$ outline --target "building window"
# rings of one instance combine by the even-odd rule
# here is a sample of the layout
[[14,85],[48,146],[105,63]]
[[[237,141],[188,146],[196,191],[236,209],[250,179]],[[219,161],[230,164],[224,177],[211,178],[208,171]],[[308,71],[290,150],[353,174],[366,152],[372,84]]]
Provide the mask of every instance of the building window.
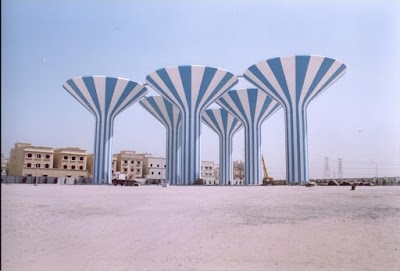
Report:
[[151,172],[152,175],[154,175],[154,172]]
[[75,168],[74,164],[71,168],[72,169],[74,170]]
[[28,152],[27,157],[31,158],[33,156],[31,155],[33,154],[29,153]]
[[157,167],[159,167],[159,164],[157,164]]
[[45,164],[45,168],[49,168],[49,164]]
[[124,168],[124,172],[127,172],[128,171],[127,168]]
[[134,164],[134,162],[135,161],[131,160],[131,164]]
[[164,165],[164,169],[166,166],[167,165]]
[[150,167],[154,166],[152,165],[154,164],[150,164]]
[[74,157],[73,155],[71,158],[72,161],[75,161],[76,159],[75,155]]
[[66,175],[66,177],[71,178],[73,176],[69,175]]
[[40,168],[42,166],[39,164],[40,163],[36,164],[36,168]]
[[84,157],[82,155],[79,159],[81,160],[79,161],[83,161],[84,159]]
[[64,156],[63,158],[64,160],[68,160],[68,156]]
[[137,172],[140,173],[140,169],[137,169]]
[[51,158],[49,157],[51,156],[47,154],[45,157],[47,159]]
[[161,172],[158,172],[158,175],[161,175]]
[[64,164],[63,169],[67,169],[68,168],[66,164],[65,166]]
[[80,166],[80,170],[83,170],[83,166]]
[[32,165],[33,164],[29,163],[27,165],[28,168],[32,167]]
[[128,163],[128,161],[126,160],[124,160],[124,163]]
[[36,158],[41,158],[41,154],[36,154]]
[[140,161],[137,161],[137,164],[140,165]]

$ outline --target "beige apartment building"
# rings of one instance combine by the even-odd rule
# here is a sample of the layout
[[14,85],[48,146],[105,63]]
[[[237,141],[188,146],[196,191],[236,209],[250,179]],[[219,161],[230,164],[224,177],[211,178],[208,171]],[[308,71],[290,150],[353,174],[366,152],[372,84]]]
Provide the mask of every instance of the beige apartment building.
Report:
[[[143,174],[143,160],[144,154],[139,154],[134,151],[122,151],[119,153],[113,154],[112,161],[112,179],[118,179],[118,173],[125,174],[126,179],[142,178]],[[93,173],[93,154],[89,154],[87,157],[87,167],[89,175],[92,177]]]
[[[88,177],[93,177],[93,154],[88,154],[87,157],[87,165]],[[115,153],[112,158],[112,173],[113,179],[116,178],[117,166],[117,159]]]
[[[75,158],[82,156],[86,157],[86,153],[86,151],[73,148],[57,149],[57,154],[54,149],[50,147],[34,146],[29,143],[16,143],[10,152],[10,157],[8,167],[8,175],[13,176],[32,176],[55,177],[87,177],[86,160],[84,157],[84,166],[82,170],[77,162],[73,168],[73,162],[68,163],[67,168],[64,168],[64,163],[56,164],[55,156],[62,152],[62,150],[66,150],[65,154],[71,156],[75,155]],[[78,153],[80,156],[76,156]]]
[[71,147],[66,148],[62,148],[54,149],[54,167],[60,170],[64,170],[66,175],[62,177],[88,177],[87,162],[87,155],[86,151],[79,148]]
[[219,184],[219,177],[220,171],[219,171],[220,169],[218,164],[214,164],[214,177],[218,182]]
[[244,183],[245,165],[243,161],[233,161],[233,169],[234,185],[243,185]]
[[115,171],[114,170],[114,160],[113,163],[113,178],[115,172],[120,172],[121,173],[125,174],[126,178],[127,179],[131,179],[142,178],[143,176],[143,164],[144,154],[139,154],[134,151],[121,151],[121,152],[114,155],[113,158],[115,157],[116,165]]
[[54,167],[57,168],[63,169],[80,170],[86,170],[87,156],[86,151],[78,148],[61,148],[57,149],[54,149]]

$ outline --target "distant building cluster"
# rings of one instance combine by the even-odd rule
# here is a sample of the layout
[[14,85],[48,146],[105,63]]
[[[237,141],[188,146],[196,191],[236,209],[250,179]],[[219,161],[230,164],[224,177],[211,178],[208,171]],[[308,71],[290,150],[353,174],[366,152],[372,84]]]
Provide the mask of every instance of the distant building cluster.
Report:
[[[29,143],[16,143],[10,152],[10,157],[6,158],[1,154],[1,176],[42,177],[65,178],[89,178],[93,177],[93,154],[89,154],[84,150],[74,147],[58,148],[35,146]],[[113,179],[118,179],[121,173],[128,180],[143,179],[149,184],[154,184],[166,179],[166,170],[167,166],[165,158],[146,153],[139,153],[126,150],[112,155],[112,173]],[[400,185],[400,177],[374,177],[372,178],[343,178],[335,179],[327,178],[309,180],[319,185],[346,185],[354,182],[359,184],[390,185]],[[220,166],[212,161],[201,161],[201,177],[205,185],[220,185]],[[245,163],[242,161],[233,161],[233,182],[227,185],[245,185]],[[283,185],[287,184],[286,180],[275,180],[274,185]]]
[[[17,142],[12,149],[8,159],[1,155],[1,175],[16,176],[22,176],[68,178],[87,178],[93,176],[93,154],[88,154],[86,150],[74,147],[58,148],[35,146],[29,143],[23,143]],[[125,150],[112,155],[112,173],[113,179],[117,179],[119,174],[123,174],[126,179],[145,179],[150,183],[166,179],[166,168],[167,166],[165,158],[146,153],[140,153]],[[201,177],[206,185],[219,185],[219,166],[212,161],[201,161]],[[238,185],[243,184],[244,176],[244,162],[234,162],[234,184]]]

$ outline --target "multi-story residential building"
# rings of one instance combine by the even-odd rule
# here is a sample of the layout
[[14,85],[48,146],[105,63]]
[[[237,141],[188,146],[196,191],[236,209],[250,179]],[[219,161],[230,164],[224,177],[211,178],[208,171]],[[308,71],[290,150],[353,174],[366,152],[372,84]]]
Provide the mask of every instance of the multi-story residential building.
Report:
[[87,155],[86,151],[79,148],[71,147],[66,148],[62,148],[54,149],[54,168],[65,171],[65,177],[88,177],[89,175],[87,168]]
[[[93,154],[88,154],[87,157],[87,165],[88,177],[93,177]],[[112,179],[118,178],[117,177],[117,159],[115,153],[112,158]]]
[[153,156],[153,155],[145,153],[143,159],[143,178],[149,180],[147,181],[151,183],[152,181],[156,182],[160,182],[161,180],[165,180],[166,168],[166,159],[162,157]]
[[116,169],[113,168],[113,172],[119,172],[125,174],[125,175],[127,179],[131,179],[142,178],[143,176],[143,168],[144,154],[139,154],[134,151],[122,151],[119,153],[114,155],[113,157],[115,157],[116,161]]
[[[14,147],[10,152],[10,157],[8,169],[8,174],[14,176],[41,176],[48,175],[51,168],[53,168],[53,158],[54,152],[53,148],[47,147],[33,146],[29,143],[16,143]],[[44,173],[42,169],[47,170]]]
[[[93,154],[88,154],[87,157],[87,168],[89,177],[93,177]],[[117,158],[115,154],[114,154],[112,158],[112,179],[117,178]]]
[[244,184],[244,180],[245,166],[243,161],[233,161],[233,169],[234,185],[240,185]]
[[3,155],[2,153],[1,156],[1,175],[7,175],[7,169],[8,163],[8,159],[6,159]]
[[219,184],[219,179],[220,169],[218,164],[215,164],[214,167],[214,177],[218,182]]
[[215,166],[213,161],[201,161],[201,177],[207,186],[208,185],[217,185],[219,184],[214,175],[214,172]]
[[[112,161],[112,177],[113,179],[117,179],[117,173],[120,173],[117,170],[117,158],[116,154],[113,154]],[[91,165],[91,170],[93,170],[93,162]]]
[[69,147],[71,148],[64,148],[54,149],[54,167],[60,169],[72,170],[87,171],[87,157],[86,150],[82,150],[78,148],[73,148]]
[[[11,149],[8,170],[8,175],[15,176],[33,176],[56,177],[87,177],[86,164],[86,158],[83,162],[83,168],[81,170],[78,162],[73,169],[72,165],[74,164],[72,161],[66,164],[71,166],[64,169],[64,163],[57,164],[55,157],[55,152],[53,148],[49,147],[33,146],[29,143],[16,143],[13,149]],[[86,157],[86,152],[75,148],[56,149],[58,150],[69,150],[75,154],[77,153]],[[57,166],[54,166],[56,162]]]

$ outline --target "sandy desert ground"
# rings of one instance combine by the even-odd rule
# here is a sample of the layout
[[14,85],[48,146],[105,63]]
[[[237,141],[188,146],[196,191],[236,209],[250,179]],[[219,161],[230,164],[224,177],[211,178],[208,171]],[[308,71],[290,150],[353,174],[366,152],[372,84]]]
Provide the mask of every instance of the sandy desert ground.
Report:
[[1,200],[2,270],[396,270],[400,270],[400,187],[358,187],[354,192],[348,187],[216,187],[173,187],[147,186],[135,187],[52,185],[2,184]]

